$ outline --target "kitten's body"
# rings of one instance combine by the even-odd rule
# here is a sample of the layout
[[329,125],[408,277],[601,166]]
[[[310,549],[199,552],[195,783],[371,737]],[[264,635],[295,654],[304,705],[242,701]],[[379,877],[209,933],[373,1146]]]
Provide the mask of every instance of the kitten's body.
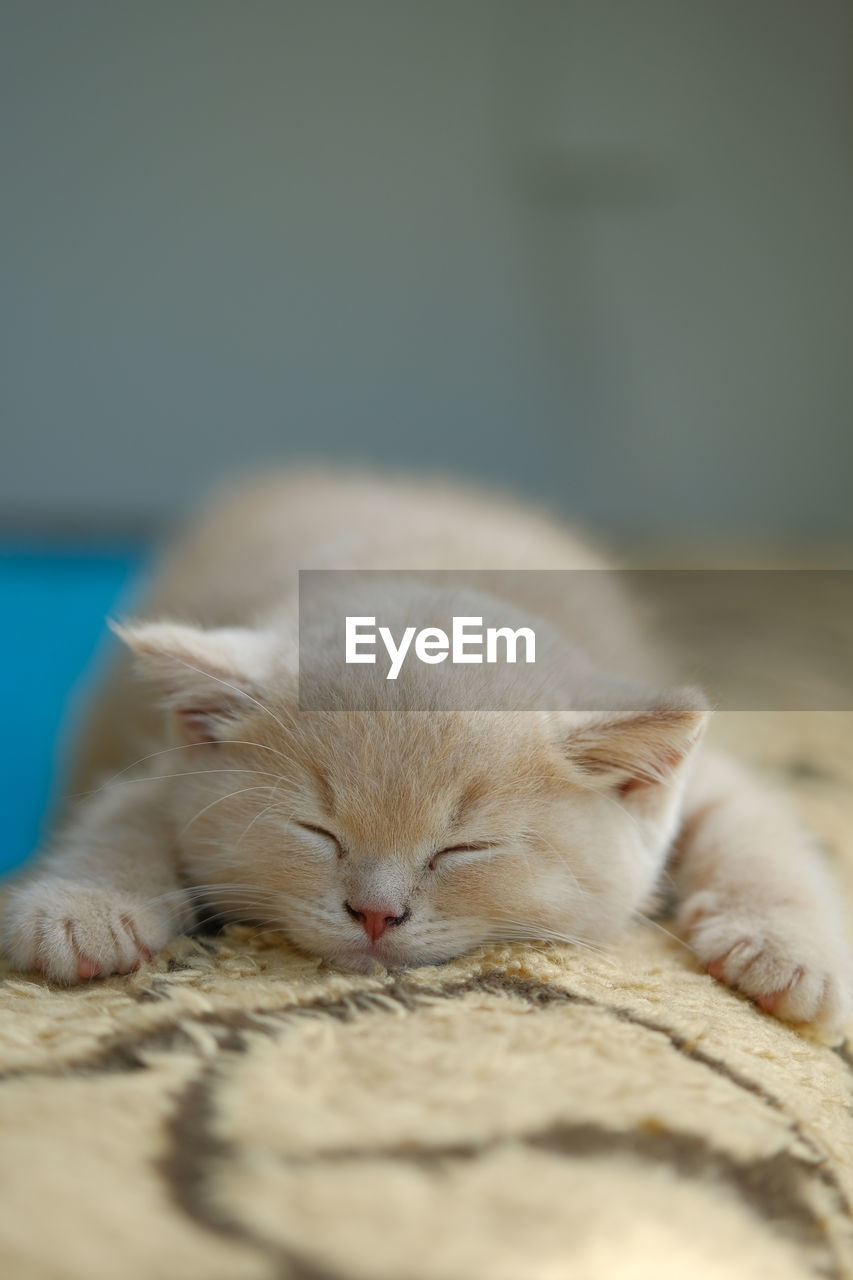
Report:
[[[618,933],[653,894],[667,859],[681,899],[681,921],[700,960],[717,976],[784,1017],[838,1027],[849,1012],[849,963],[833,893],[806,836],[783,807],[729,762],[697,750],[706,717],[700,700],[688,693],[654,695],[623,713],[392,710],[299,712],[294,691],[297,569],[466,570],[472,586],[545,623],[608,674],[658,681],[655,657],[647,654],[629,608],[615,589],[588,601],[545,589],[543,574],[478,577],[476,571],[604,568],[596,552],[556,523],[514,505],[446,486],[303,472],[251,485],[211,505],[161,568],[144,607],[158,621],[122,633],[160,696],[132,675],[125,653],[103,687],[77,758],[71,791],[101,788],[77,807],[29,879],[11,892],[2,937],[14,963],[64,981],[129,970],[189,923],[200,899],[217,909],[278,923],[300,946],[352,967],[443,960],[488,939],[561,937],[596,944]],[[302,655],[302,679],[320,681],[324,654]],[[403,577],[394,589],[403,605],[420,588]],[[419,674],[406,675],[414,698]]]

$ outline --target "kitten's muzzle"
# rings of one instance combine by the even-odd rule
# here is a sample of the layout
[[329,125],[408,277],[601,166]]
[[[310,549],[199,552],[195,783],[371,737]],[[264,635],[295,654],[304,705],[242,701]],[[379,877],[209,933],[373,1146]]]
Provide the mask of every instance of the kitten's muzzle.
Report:
[[401,925],[410,918],[411,912],[408,907],[399,915],[389,914],[387,907],[374,908],[363,905],[353,906],[348,902],[344,902],[344,909],[351,918],[362,925],[371,942],[376,942],[389,927]]

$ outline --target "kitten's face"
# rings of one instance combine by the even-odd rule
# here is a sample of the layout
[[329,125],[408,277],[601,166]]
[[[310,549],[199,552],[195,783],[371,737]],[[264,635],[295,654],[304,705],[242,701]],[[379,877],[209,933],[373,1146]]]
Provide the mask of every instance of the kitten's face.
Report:
[[[491,940],[559,938],[597,944],[614,935],[651,894],[676,820],[683,765],[701,728],[702,713],[690,700],[607,721],[584,714],[373,712],[299,713],[288,680],[272,678],[234,705],[206,704],[198,689],[182,690],[176,705],[187,748],[179,753],[185,772],[175,783],[173,803],[185,872],[195,886],[209,886],[208,901],[215,910],[275,924],[303,949],[350,968],[395,967],[443,961]],[[189,660],[198,669],[223,671],[221,656],[196,651]],[[182,654],[192,642],[182,633]]]

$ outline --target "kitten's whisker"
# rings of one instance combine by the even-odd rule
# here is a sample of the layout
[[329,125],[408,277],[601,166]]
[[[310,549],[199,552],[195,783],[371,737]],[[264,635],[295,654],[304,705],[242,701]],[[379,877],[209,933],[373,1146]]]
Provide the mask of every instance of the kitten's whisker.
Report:
[[188,899],[198,899],[213,893],[230,893],[246,891],[255,896],[268,895],[272,898],[278,899],[281,894],[275,891],[249,885],[244,881],[231,883],[225,882],[217,882],[207,885],[191,886],[169,890],[157,895],[153,895],[143,900],[142,906],[151,906],[161,903],[166,903],[173,899],[180,901]]
[[696,955],[695,949],[684,939],[667,929],[657,921],[643,912],[636,910],[632,913],[637,920],[646,925],[653,927],[657,929],[690,953]]
[[554,941],[577,946],[604,956],[607,952],[586,939],[527,920],[509,915],[498,915],[492,918],[502,934],[500,940],[541,941]]
[[558,856],[565,870],[569,875],[574,883],[581,899],[591,896],[589,888],[584,886],[569,863],[567,854],[538,833],[531,833],[536,840]]
[[180,833],[180,837],[183,837],[192,825],[207,812],[217,805],[229,800],[233,799],[237,796],[263,790],[272,790],[268,785],[266,786],[260,786],[243,788],[228,794],[216,798],[208,804],[203,807],[184,827]]
[[638,820],[627,808],[624,804],[602,791],[597,793],[603,799],[618,810],[620,814],[632,824],[637,831],[641,833],[642,839],[642,829]]
[[284,925],[279,918],[267,916],[264,912],[269,909],[269,904],[257,904],[254,908],[250,906],[243,907],[238,910],[228,907],[222,908],[213,912],[205,912],[199,923],[204,926],[219,922],[250,925],[258,925],[266,928],[275,927],[284,933]]
[[187,771],[182,771],[178,773],[162,775],[158,774],[151,775],[153,780],[160,780],[172,778],[202,776],[207,774],[232,773],[244,773],[274,779],[278,785],[285,781],[280,774],[270,771],[244,766],[225,766],[221,767]]
[[[97,787],[83,792],[69,793],[67,799],[80,799],[97,794],[135,768],[164,754],[187,750],[206,745],[219,746],[245,746],[268,751],[280,757],[286,763],[290,763],[286,754],[271,746],[247,740],[223,739],[212,739],[206,741],[180,744],[158,750],[136,760],[109,777]],[[181,776],[179,775],[164,775],[168,776]]]
[[248,895],[254,898],[267,897],[271,900],[279,900],[282,894],[280,890],[267,889],[262,886],[243,881],[231,884],[224,882],[215,882],[202,885],[192,891],[197,897],[209,897],[213,895]]
[[205,678],[210,679],[245,698],[256,706],[273,720],[287,737],[287,729],[282,720],[259,700],[240,687],[220,677],[214,675],[210,672],[196,666],[185,659],[175,656],[175,661]]
[[[273,918],[267,916],[271,909],[269,904],[258,903],[254,904],[246,903],[238,907],[230,906],[219,907],[217,903],[212,903],[204,910],[199,912],[195,927],[204,927],[225,922],[235,924],[247,925],[263,920],[273,924]],[[283,929],[284,925],[280,917],[276,916],[275,922],[279,928]]]
[[250,821],[248,825],[241,834],[236,843],[237,850],[245,838],[259,820],[272,811],[276,811],[278,802],[274,800],[259,811]]

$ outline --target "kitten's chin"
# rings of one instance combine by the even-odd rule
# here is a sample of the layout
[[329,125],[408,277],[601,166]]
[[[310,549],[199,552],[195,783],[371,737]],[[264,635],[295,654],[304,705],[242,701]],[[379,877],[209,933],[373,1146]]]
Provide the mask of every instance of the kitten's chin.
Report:
[[333,956],[325,958],[327,963],[341,969],[351,972],[372,975],[378,975],[393,967],[374,954],[353,952],[344,954],[337,953]]
[[461,951],[451,950],[419,954],[401,947],[384,947],[380,944],[374,947],[354,945],[325,956],[327,963],[348,971],[369,974],[375,974],[387,971],[413,968],[421,966],[442,964],[456,957]]

